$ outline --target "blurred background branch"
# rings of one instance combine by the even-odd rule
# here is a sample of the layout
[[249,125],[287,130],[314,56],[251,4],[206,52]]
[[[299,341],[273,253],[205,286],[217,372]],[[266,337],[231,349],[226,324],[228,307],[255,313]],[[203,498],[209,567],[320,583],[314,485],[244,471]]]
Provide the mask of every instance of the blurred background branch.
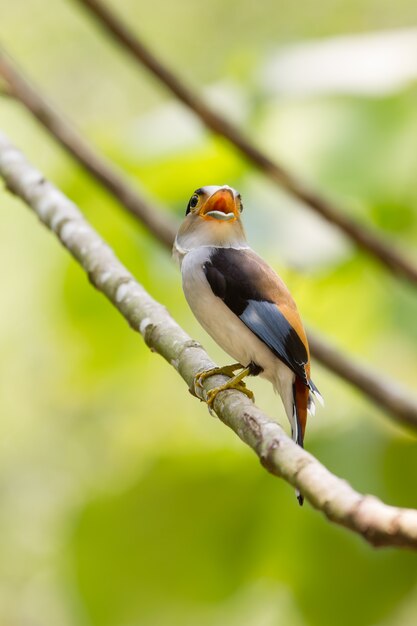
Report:
[[[415,626],[417,599],[416,551],[374,549],[357,534],[325,521],[310,504],[300,510],[289,485],[266,471],[230,428],[222,428],[187,391],[176,370],[154,355],[132,331],[121,314],[85,280],[84,270],[22,209],[19,197],[0,192],[0,623],[27,626],[35,620],[62,626],[220,626],[335,626],[409,626]],[[0,41],[22,67],[37,94],[56,104],[58,117],[101,157],[153,211],[166,210],[173,231],[193,190],[202,184],[229,184],[243,193],[245,225],[251,244],[288,283],[304,320],[349,362],[372,370],[374,378],[359,377],[367,396],[314,362],[314,379],[325,396],[326,406],[308,421],[306,447],[316,459],[363,494],[376,494],[380,501],[417,509],[417,437],[398,420],[384,419],[376,403],[366,401],[376,381],[384,400],[401,401],[407,392],[393,393],[389,381],[398,380],[415,394],[417,375],[417,293],[331,224],[268,178],[221,135],[210,131],[197,116],[91,20],[81,5],[67,0],[0,0]],[[300,4],[290,0],[165,1],[103,0],[138,37],[189,84],[206,104],[244,132],[257,147],[315,189],[322,190],[334,206],[382,237],[417,264],[417,29],[415,0],[313,0]],[[225,357],[190,314],[180,286],[180,274],[167,253],[172,235],[163,244],[120,206],[121,189],[108,193],[27,111],[18,98],[0,97],[0,125],[38,169],[84,211],[89,222],[149,293],[166,306],[175,320],[221,364]],[[254,378],[250,383],[262,411],[287,427],[281,405],[265,381]],[[337,371],[338,361],[330,350],[331,366]]]
[[12,97],[13,93],[12,95],[11,89],[7,84],[2,81],[0,81],[0,97],[5,97],[9,98]]
[[[150,296],[117,259],[112,251],[86,221],[77,207],[43,177],[41,173],[29,164],[20,152],[12,145],[4,134],[0,134],[0,173],[6,184],[7,189],[18,196],[33,209],[39,218],[57,237],[84,269],[93,285],[106,296],[125,318],[134,331],[140,332],[149,347],[164,357],[180,374],[191,389],[197,373],[214,366],[206,352],[183,331],[164,308]],[[345,481],[336,477],[310,454],[292,442],[277,423],[266,417],[245,395],[234,390],[219,394],[214,403],[214,408],[219,418],[256,452],[265,468],[273,474],[282,478],[301,491],[314,507],[324,513],[329,520],[348,528],[376,546],[395,546],[417,549],[417,510],[387,506],[373,496],[359,494]],[[212,377],[203,383],[206,391],[224,381],[227,377]]]
[[54,110],[36,90],[32,88],[9,58],[4,50],[0,47],[0,74],[16,97],[60,142],[70,154],[76,158],[83,166],[89,172],[133,215],[160,241],[166,246],[171,247],[176,226],[171,215],[161,209],[157,211],[133,188],[128,180],[89,145],[62,116],[58,116]]
[[[100,182],[115,199],[147,228],[157,241],[170,250],[176,233],[177,223],[167,211],[145,199],[127,178],[88,142],[46,99],[44,95],[28,81],[4,49],[0,48],[0,74],[13,91],[15,97],[43,126],[95,179]],[[417,399],[397,382],[389,379],[381,373],[357,362],[334,347],[324,338],[309,330],[309,338],[312,355],[325,367],[335,374],[354,386],[386,412],[392,418],[412,428],[417,429]]]
[[386,267],[396,275],[401,276],[415,285],[417,284],[417,268],[414,263],[376,232],[362,224],[357,223],[343,211],[280,164],[272,160],[252,143],[240,130],[215,110],[209,107],[196,91],[187,86],[178,73],[168,69],[124,22],[100,0],[76,0],[94,16],[98,24],[141,65],[145,67],[181,101],[193,111],[210,130],[224,137],[244,155],[252,164],[289,193],[318,213],[326,220],[342,231],[347,237],[376,258]]

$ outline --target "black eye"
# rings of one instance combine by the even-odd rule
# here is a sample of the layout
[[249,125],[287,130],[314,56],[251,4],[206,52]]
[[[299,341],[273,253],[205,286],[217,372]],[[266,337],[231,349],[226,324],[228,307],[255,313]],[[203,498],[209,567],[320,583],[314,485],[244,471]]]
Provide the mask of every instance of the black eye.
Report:
[[240,207],[240,212],[244,211],[243,210],[243,203],[242,201],[241,194],[238,194],[237,197],[239,199]]
[[194,194],[191,198],[188,204],[187,208],[186,215],[190,212],[191,208],[193,208],[197,206],[199,200],[199,196],[196,194]]

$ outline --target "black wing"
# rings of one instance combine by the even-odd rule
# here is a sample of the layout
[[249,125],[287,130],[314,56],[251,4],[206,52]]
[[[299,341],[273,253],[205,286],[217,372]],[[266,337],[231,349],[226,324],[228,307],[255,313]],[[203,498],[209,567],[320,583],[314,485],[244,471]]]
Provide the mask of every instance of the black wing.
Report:
[[305,384],[309,385],[305,370],[305,366],[308,361],[308,356],[306,348],[302,340],[275,303],[272,296],[276,288],[273,272],[257,257],[251,257],[246,251],[229,248],[217,248],[203,266],[207,280],[214,294],[224,302],[260,340],[264,342],[278,358],[286,364]]

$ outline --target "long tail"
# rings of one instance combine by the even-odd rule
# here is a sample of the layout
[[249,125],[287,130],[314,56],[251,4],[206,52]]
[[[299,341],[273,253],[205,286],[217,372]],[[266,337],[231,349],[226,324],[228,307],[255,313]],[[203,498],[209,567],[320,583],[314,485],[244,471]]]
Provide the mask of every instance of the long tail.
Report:
[[[303,447],[305,429],[306,425],[307,417],[308,404],[310,392],[309,388],[300,380],[297,376],[293,384],[293,406],[292,435],[293,440],[301,447]],[[304,498],[300,492],[296,489],[296,496],[300,506],[303,506]]]
[[[297,375],[293,384],[293,409],[292,432],[292,437],[295,442],[303,448],[308,411],[314,416],[315,410],[315,406],[314,399],[316,398],[323,404],[323,399],[317,388],[310,379],[307,387]],[[304,501],[302,494],[296,489],[296,493],[299,504],[302,506]]]

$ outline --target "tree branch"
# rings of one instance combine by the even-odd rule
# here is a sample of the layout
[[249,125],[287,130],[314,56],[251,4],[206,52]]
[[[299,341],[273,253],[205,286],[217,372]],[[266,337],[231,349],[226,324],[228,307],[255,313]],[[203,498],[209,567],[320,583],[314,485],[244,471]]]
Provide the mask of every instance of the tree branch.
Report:
[[402,423],[415,429],[417,425],[416,417],[417,401],[415,395],[396,382],[380,374],[359,362],[346,357],[338,350],[328,342],[318,337],[316,333],[312,334],[308,329],[308,338],[311,352],[315,359],[332,372],[351,384],[376,403],[382,409]]
[[[144,224],[157,240],[170,250],[173,242],[178,225],[166,211],[162,213],[159,209],[148,202],[126,182],[123,176],[77,132],[53,106],[25,78],[15,64],[0,48],[0,73],[8,82],[16,98],[71,155],[97,180],[105,187],[112,197]],[[325,367],[346,381],[355,386],[396,420],[417,429],[417,399],[397,383],[345,356],[326,341],[309,330],[308,335],[312,355]]]
[[417,267],[378,233],[353,220],[346,213],[281,165],[271,159],[251,142],[239,129],[207,105],[203,99],[153,54],[135,34],[107,7],[99,0],[76,0],[82,5],[95,17],[98,24],[141,65],[145,67],[180,100],[193,111],[208,128],[227,139],[236,148],[255,166],[278,185],[319,214],[326,220],[335,226],[360,247],[375,257],[387,268],[396,275],[403,277],[415,285],[417,284]]
[[[77,207],[30,165],[19,151],[10,143],[5,135],[0,134],[0,173],[10,191],[18,196],[32,208],[44,225],[50,229],[84,269],[93,285],[104,294],[125,318],[133,329],[141,334],[149,347],[164,357],[178,372],[192,389],[195,374],[214,365],[202,347],[188,336],[177,324],[162,305],[153,299],[116,258],[112,251],[86,221]],[[375,546],[395,546],[417,549],[417,510],[389,507],[373,496],[360,494],[344,481],[330,473],[318,460],[295,444],[277,423],[268,418],[241,393],[233,389],[219,394],[213,406],[219,418],[256,452],[265,468],[273,474],[282,478],[301,491],[314,507],[324,513],[328,519],[353,531]],[[226,380],[224,376],[213,376],[204,383],[205,391]]]
[[14,97],[13,96],[11,89],[7,86],[1,83],[0,84],[0,97],[10,98]]
[[169,213],[154,208],[131,186],[129,181],[86,142],[82,138],[63,117],[59,118],[49,104],[42,97],[26,80],[16,66],[7,55],[5,51],[0,46],[0,74],[9,86],[13,94],[39,121],[46,128],[55,136],[64,148],[80,162],[86,170],[102,183],[104,187],[160,241],[170,248],[176,231],[176,225],[172,217]]

